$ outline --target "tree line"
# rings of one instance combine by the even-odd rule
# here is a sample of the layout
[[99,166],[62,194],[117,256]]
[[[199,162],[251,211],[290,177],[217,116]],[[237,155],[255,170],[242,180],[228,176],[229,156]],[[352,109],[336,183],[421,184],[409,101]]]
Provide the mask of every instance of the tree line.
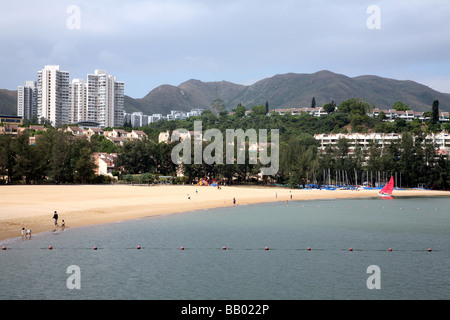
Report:
[[[95,137],[89,141],[86,137],[75,137],[68,133],[50,127],[45,131],[33,133],[26,130],[16,136],[5,134],[0,134],[0,183],[24,183],[28,184],[51,183],[59,184],[66,183],[94,183],[103,182],[105,177],[96,176],[94,171],[95,165],[92,153],[100,150],[113,151],[117,151],[109,140],[106,143],[104,137]],[[35,135],[36,139],[34,144],[30,144],[30,135]]]
[[[371,106],[362,100],[349,99],[337,106],[337,111],[331,112],[328,116],[316,117],[307,114],[293,115],[289,114],[281,115],[271,111],[267,116],[268,104],[251,108],[252,112],[248,114],[246,106],[238,105],[231,115],[222,110],[216,114],[206,110],[201,116],[172,121],[160,121],[141,128],[149,137],[145,139],[130,141],[119,147],[103,137],[95,135],[89,140],[85,138],[75,138],[53,128],[40,134],[34,145],[28,145],[28,134],[21,134],[16,138],[6,135],[0,135],[0,181],[12,183],[24,182],[29,183],[95,183],[102,179],[93,174],[95,165],[92,158],[92,152],[119,152],[117,165],[121,168],[115,174],[119,179],[130,181],[139,177],[140,181],[153,182],[160,176],[176,177],[182,170],[184,176],[171,180],[181,183],[191,183],[203,178],[222,181],[228,184],[272,184],[301,187],[311,184],[363,184],[373,186],[386,181],[392,174],[397,178],[397,187],[417,187],[420,183],[430,188],[450,189],[450,165],[448,156],[436,153],[435,147],[425,139],[426,134],[448,129],[448,125],[435,122],[402,121],[384,122],[382,117],[372,118],[366,115]],[[247,142],[245,164],[183,164],[182,168],[174,164],[171,158],[172,150],[178,143],[158,143],[159,132],[182,128],[190,131],[194,130],[194,121],[202,121],[202,130],[219,129],[225,137],[226,129],[268,129],[278,129],[280,134],[279,157],[279,171],[273,176],[257,176],[262,166],[259,162],[250,164]],[[390,132],[401,133],[402,137],[382,149],[374,141],[365,149],[358,147],[350,152],[350,142],[342,138],[334,148],[330,147],[319,153],[318,142],[314,137],[315,133],[350,132]],[[329,103],[329,110],[335,110],[335,103]],[[202,142],[202,149],[206,148],[210,142]]]

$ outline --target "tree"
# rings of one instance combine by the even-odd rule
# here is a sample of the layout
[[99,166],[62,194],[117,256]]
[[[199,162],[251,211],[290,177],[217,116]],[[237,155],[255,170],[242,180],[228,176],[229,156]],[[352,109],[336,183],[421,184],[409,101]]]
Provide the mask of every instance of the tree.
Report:
[[15,150],[14,141],[10,134],[1,134],[0,137],[0,176],[6,176],[6,183],[11,183],[13,179],[14,168],[15,164]]
[[341,103],[338,108],[339,111],[349,115],[352,114],[366,115],[368,111],[370,108],[369,104],[365,102],[360,99],[355,98],[351,98],[351,99],[346,100]]
[[92,151],[88,146],[84,146],[79,148],[79,154],[78,158],[75,162],[74,173],[74,178],[84,184],[89,182],[93,179],[95,172],[94,174],[95,165],[92,156]]
[[335,111],[336,105],[334,101],[330,102],[332,103],[327,103],[322,106],[323,109],[329,114]]
[[219,114],[225,110],[225,106],[223,100],[219,99],[216,99],[212,101],[211,105],[214,110],[216,110],[217,114]]
[[438,100],[434,100],[432,106],[432,112],[431,121],[433,124],[437,124],[439,121],[439,102]]
[[262,105],[258,105],[260,106],[254,106],[251,108],[252,112],[252,115],[266,115],[266,106]]
[[61,131],[54,130],[49,133],[51,136],[52,141],[51,149],[49,155],[50,170],[49,175],[55,183],[68,183],[73,182],[73,173],[72,167],[74,163],[71,153],[71,147],[69,143],[71,136]]
[[14,141],[15,149],[14,179],[20,181],[24,179],[27,184],[32,182],[36,180],[36,172],[34,167],[35,155],[35,148],[29,144],[29,136],[27,132],[28,131],[23,131]]
[[93,134],[90,138],[93,150],[97,152],[110,153],[117,153],[119,150],[118,146],[116,146],[113,142],[109,140],[104,136],[97,134]]
[[399,101],[398,101],[392,106],[392,110],[393,109],[397,111],[406,111],[411,109],[405,104]]
[[239,104],[235,110],[235,115],[240,118],[244,117],[247,110],[246,107],[241,104]]

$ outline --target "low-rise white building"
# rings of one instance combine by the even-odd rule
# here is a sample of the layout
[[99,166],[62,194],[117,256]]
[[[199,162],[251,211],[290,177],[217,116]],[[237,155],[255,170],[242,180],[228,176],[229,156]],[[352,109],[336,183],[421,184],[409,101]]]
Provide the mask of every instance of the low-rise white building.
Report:
[[[320,142],[319,151],[324,151],[328,147],[335,147],[340,139],[346,139],[349,143],[350,152],[353,152],[358,147],[365,149],[369,148],[370,143],[375,143],[378,147],[382,149],[390,145],[394,141],[401,139],[403,135],[396,133],[369,133],[365,134],[361,133],[356,133],[344,134],[341,133],[337,134],[317,134],[313,136]],[[445,132],[429,134],[425,137],[426,142],[431,143],[440,154],[448,154],[450,147],[450,134]]]

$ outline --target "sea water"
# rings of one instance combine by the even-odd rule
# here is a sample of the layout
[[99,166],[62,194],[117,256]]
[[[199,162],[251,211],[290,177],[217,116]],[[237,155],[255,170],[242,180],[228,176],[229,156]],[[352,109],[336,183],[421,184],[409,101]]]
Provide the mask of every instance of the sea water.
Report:
[[[0,299],[74,299],[167,300],[286,300],[317,299],[321,300],[350,299],[374,300],[383,299],[450,299],[450,197],[402,197],[391,200],[376,198],[277,202],[253,205],[242,205],[86,227],[70,228],[70,221],[66,221],[67,228],[63,231],[34,234],[31,240],[13,239],[2,243],[6,250],[0,250]],[[79,272],[73,273],[71,266],[76,266]],[[369,283],[376,283],[378,287],[372,289]]]

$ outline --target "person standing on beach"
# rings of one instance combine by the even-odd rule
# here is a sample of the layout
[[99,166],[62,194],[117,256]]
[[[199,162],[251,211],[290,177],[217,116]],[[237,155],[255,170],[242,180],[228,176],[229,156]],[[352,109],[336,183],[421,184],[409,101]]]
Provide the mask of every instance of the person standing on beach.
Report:
[[21,231],[22,240],[26,239],[25,238],[25,228],[23,227]]
[[235,206],[236,202],[236,199],[234,197],[233,199],[233,203]]
[[31,231],[29,228],[26,233],[25,239],[28,235],[30,240],[31,240]]
[[58,225],[57,220],[58,222],[58,216],[57,211],[54,211],[53,220],[54,218],[54,224],[56,228]]

